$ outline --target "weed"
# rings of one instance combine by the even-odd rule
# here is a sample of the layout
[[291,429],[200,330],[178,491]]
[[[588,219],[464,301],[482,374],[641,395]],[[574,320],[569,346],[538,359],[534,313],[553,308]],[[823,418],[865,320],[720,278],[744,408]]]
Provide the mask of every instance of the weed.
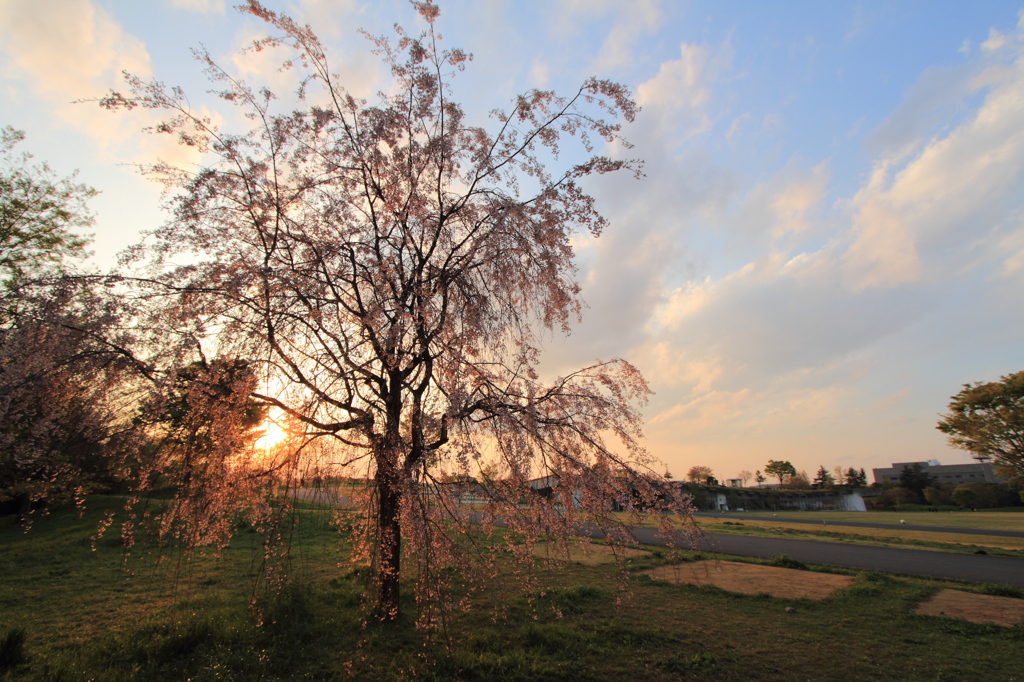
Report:
[[790,558],[785,554],[781,554],[771,558],[769,565],[778,567],[802,570],[808,570],[808,566],[804,563]]

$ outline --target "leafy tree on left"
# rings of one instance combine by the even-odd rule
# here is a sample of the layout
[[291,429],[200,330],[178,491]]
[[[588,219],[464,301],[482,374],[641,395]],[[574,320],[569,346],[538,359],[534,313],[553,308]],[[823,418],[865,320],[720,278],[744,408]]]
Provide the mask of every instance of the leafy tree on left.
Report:
[[112,475],[109,454],[110,441],[124,427],[125,403],[133,399],[131,385],[124,378],[151,371],[132,355],[130,333],[120,328],[126,311],[94,278],[67,275],[67,259],[84,256],[87,238],[76,231],[94,222],[86,203],[97,193],[91,187],[73,182],[74,175],[58,179],[47,164],[29,165],[30,154],[14,155],[12,149],[25,135],[9,127],[0,130],[0,504],[23,517],[37,502],[79,499],[91,490],[109,483]]
[[91,226],[94,219],[86,204],[98,192],[87,185],[74,182],[75,174],[59,179],[47,164],[30,165],[31,154],[13,154],[13,147],[24,139],[25,134],[8,126],[0,130],[0,280],[13,284],[27,277],[37,276],[44,267],[60,265],[66,258],[84,256],[88,237],[77,231]]

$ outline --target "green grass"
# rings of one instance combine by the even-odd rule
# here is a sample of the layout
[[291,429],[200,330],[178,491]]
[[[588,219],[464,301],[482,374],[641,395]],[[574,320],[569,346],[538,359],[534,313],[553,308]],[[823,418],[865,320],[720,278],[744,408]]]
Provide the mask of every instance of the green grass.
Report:
[[[257,535],[244,528],[224,552],[201,551],[188,558],[174,549],[161,554],[150,545],[136,545],[127,572],[121,567],[122,549],[115,539],[100,540],[94,553],[88,539],[103,511],[117,501],[94,498],[85,518],[60,511],[40,520],[26,535],[7,517],[0,518],[0,680],[298,680],[422,678],[432,680],[790,680],[901,679],[905,680],[1020,679],[1019,652],[1024,644],[1024,627],[1005,628],[913,615],[914,606],[948,583],[859,572],[852,586],[821,602],[738,595],[710,587],[673,586],[630,571],[663,563],[696,559],[694,552],[660,550],[619,567],[557,564],[539,568],[528,590],[509,572],[501,572],[481,591],[459,593],[473,602],[472,610],[451,616],[442,627],[430,632],[415,628],[412,595],[406,589],[403,619],[387,624],[366,620],[365,579],[346,565],[344,540],[331,526],[328,513],[313,509],[296,511],[288,585],[275,595],[253,590],[253,559],[262,555]],[[1000,591],[990,586],[965,586],[978,591]]]

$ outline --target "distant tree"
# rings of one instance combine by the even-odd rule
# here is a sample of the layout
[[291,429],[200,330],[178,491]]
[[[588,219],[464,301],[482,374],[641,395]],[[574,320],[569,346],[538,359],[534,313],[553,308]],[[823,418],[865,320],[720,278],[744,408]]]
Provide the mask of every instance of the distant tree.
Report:
[[846,485],[855,488],[861,486],[859,474],[856,469],[851,467],[846,470],[845,475],[845,481]]
[[811,482],[806,472],[802,471],[798,473],[792,474],[787,476],[784,481],[784,485],[789,488],[805,490],[811,488]]
[[821,464],[813,481],[813,485],[824,488],[833,486],[835,484],[835,480],[830,472]]
[[739,472],[737,477],[741,480],[743,488],[747,486],[747,481],[751,479],[753,474],[747,470],[743,470]]
[[663,475],[663,477],[667,480],[672,480],[673,476],[671,472],[667,469]]
[[943,415],[936,428],[946,434],[951,445],[971,452],[980,457],[991,458],[995,463],[1012,468],[1020,474],[1024,474],[1024,371],[1005,375],[997,382],[965,384],[961,392],[952,397],[947,414]]
[[46,163],[30,165],[31,154],[14,155],[13,147],[25,138],[25,134],[8,126],[0,130],[0,281],[17,282],[30,273],[38,277],[45,268],[60,265],[66,258],[84,256],[89,237],[76,231],[93,225],[93,217],[87,207],[87,202],[98,193],[88,186],[74,182],[75,174],[60,179]]
[[690,468],[687,473],[687,481],[700,485],[704,485],[708,484],[708,480],[713,477],[713,472],[710,467],[697,465]]
[[867,476],[864,468],[861,468],[858,473],[857,478],[857,484],[860,486],[867,486]]
[[712,476],[707,477],[705,484],[709,486],[716,486],[720,485],[716,477]]
[[977,491],[971,486],[967,484],[961,484],[954,489],[951,496],[954,503],[963,508],[975,508],[978,506],[979,496]]
[[887,490],[884,495],[893,502],[897,510],[899,509],[900,505],[908,502],[912,502],[916,500],[917,496],[914,492],[906,488],[900,486],[896,486]]
[[836,485],[843,485],[845,481],[845,478],[843,469],[840,465],[836,465],[832,470],[833,479]]
[[755,480],[758,484],[759,488],[766,481],[766,477],[762,474],[763,473],[759,470],[755,472]]
[[908,466],[904,467],[900,474],[899,480],[901,486],[915,493],[915,495],[922,496],[925,489],[933,485],[937,480],[929,474],[926,467],[919,463],[915,463]]
[[782,461],[770,460],[763,471],[767,474],[779,478],[780,485],[782,485],[786,476],[795,476],[797,472],[794,466],[789,461]]
[[929,486],[923,490],[924,497],[928,504],[935,505],[945,505],[951,503],[951,491],[943,487]]

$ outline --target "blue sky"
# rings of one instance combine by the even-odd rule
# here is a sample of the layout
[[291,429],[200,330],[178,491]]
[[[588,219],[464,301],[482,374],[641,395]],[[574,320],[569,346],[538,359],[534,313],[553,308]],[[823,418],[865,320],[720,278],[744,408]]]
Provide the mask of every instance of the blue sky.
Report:
[[[1024,369],[1024,32],[1019,5],[1008,2],[694,2],[551,0],[543,2],[443,2],[439,28],[447,44],[473,52],[475,61],[455,80],[455,93],[477,120],[531,86],[569,92],[591,74],[629,85],[644,109],[625,134],[646,164],[646,178],[604,177],[589,184],[612,226],[597,240],[582,235],[575,241],[588,311],[571,339],[550,338],[545,368],[555,372],[614,355],[634,361],[656,392],[646,410],[649,447],[677,477],[694,464],[711,466],[721,479],[781,457],[812,474],[820,464],[871,468],[910,460],[966,461],[967,454],[948,448],[933,424],[961,384]],[[148,114],[114,115],[72,100],[98,97],[119,85],[121,68],[184,87],[197,106],[213,105],[189,48],[202,44],[225,65],[286,92],[288,83],[266,55],[234,56],[264,28],[218,0],[112,1],[94,0],[0,1],[0,122],[27,131],[26,150],[98,188],[94,266],[110,267],[117,252],[162,220],[158,191],[129,167],[157,156],[188,163],[188,154],[139,133]],[[268,0],[267,5],[311,24],[328,45],[337,69],[354,94],[370,97],[388,82],[357,29],[385,34],[396,21],[412,28],[419,21],[407,3],[396,1]],[[219,109],[227,127],[241,124]]]

